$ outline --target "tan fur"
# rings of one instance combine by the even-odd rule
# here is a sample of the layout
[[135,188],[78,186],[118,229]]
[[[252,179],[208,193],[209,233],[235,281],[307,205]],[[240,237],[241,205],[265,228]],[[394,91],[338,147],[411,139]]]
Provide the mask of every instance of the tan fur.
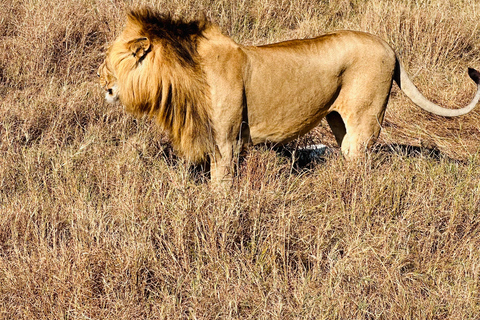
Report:
[[[296,40],[258,47],[241,46],[220,32],[218,27],[203,21],[191,22],[178,21],[149,10],[130,12],[124,31],[108,50],[106,58],[99,70],[102,84],[107,91],[107,98],[114,101],[117,96],[130,112],[154,116],[161,127],[170,133],[175,148],[189,160],[200,161],[208,154],[211,161],[212,179],[217,182],[231,179],[232,156],[245,143],[263,143],[284,144],[308,132],[325,116],[346,158],[358,158],[369,145],[378,137],[393,79],[417,105],[431,112],[445,116],[454,116],[468,113],[480,99],[480,84],[476,96],[467,107],[456,110],[445,109],[432,103],[420,94],[408,77],[391,47],[379,38],[362,32],[342,31],[327,34],[314,39]],[[478,85],[479,73],[471,68],[470,75]]]

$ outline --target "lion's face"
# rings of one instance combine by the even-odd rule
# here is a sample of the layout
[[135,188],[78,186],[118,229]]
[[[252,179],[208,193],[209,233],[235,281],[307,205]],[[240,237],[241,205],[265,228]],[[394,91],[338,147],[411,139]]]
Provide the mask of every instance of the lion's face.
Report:
[[97,73],[101,87],[105,89],[106,93],[105,94],[105,98],[108,103],[115,103],[119,98],[119,92],[117,83],[117,79],[109,66],[108,56],[100,66]]

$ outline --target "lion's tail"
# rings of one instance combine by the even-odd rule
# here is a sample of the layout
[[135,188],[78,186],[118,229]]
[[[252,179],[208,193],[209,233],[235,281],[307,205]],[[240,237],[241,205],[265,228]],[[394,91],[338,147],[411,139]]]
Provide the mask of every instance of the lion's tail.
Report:
[[477,91],[475,96],[471,102],[465,107],[458,109],[448,109],[437,105],[430,101],[420,93],[407,74],[397,56],[396,60],[396,64],[394,76],[394,80],[401,89],[412,101],[416,105],[425,110],[434,114],[446,117],[453,117],[463,115],[471,111],[480,100],[480,72],[471,68],[468,69],[469,76],[474,80],[477,85]]

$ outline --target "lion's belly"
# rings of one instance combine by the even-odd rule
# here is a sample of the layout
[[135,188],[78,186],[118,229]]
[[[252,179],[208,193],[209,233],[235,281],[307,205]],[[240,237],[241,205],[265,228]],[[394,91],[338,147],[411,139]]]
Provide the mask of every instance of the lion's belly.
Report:
[[265,112],[261,115],[256,116],[257,111],[249,116],[249,120],[250,138],[253,144],[257,144],[267,142],[278,144],[283,144],[293,140],[303,135],[313,129],[328,112],[328,108],[318,106],[316,107],[311,106],[306,109],[304,104],[303,106],[290,106],[289,110],[284,109],[278,110],[269,106],[262,108]]
[[[267,142],[282,144],[297,138],[314,128],[329,111],[337,96],[339,90],[338,77],[319,73],[314,75],[311,71],[302,76],[288,77],[290,81],[282,81],[282,75],[275,74],[263,81],[262,85],[246,92],[247,96],[247,110],[251,141],[255,144]],[[306,76],[310,85],[305,83]],[[312,81],[318,85],[311,85]]]

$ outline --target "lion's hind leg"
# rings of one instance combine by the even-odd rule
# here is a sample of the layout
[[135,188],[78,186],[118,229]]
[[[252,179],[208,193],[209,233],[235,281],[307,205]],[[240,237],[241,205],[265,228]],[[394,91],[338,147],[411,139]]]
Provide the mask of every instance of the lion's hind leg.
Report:
[[348,160],[363,158],[367,150],[376,140],[379,136],[386,106],[388,98],[388,95],[377,94],[376,98],[370,99],[359,99],[353,102],[351,101],[348,109],[330,112],[326,118],[340,148],[343,156]]
[[369,147],[375,142],[379,135],[381,129],[380,125],[380,121],[377,123],[373,123],[368,121],[365,126],[354,126],[347,127],[347,132],[342,142],[341,149],[342,155],[348,160],[361,159],[365,157],[365,154]]

